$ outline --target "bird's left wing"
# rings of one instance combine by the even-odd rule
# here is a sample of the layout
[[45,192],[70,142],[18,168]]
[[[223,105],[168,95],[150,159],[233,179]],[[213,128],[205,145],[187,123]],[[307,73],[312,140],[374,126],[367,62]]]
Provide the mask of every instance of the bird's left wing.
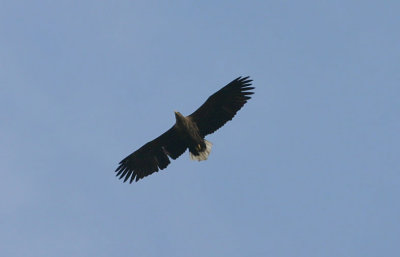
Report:
[[167,167],[170,162],[168,156],[175,159],[185,152],[187,145],[181,140],[177,131],[174,126],[157,138],[149,142],[128,156],[119,163],[119,167],[115,171],[121,180],[123,177],[125,183],[129,178],[131,183],[142,178]]
[[221,127],[227,122],[233,118],[236,114],[251,97],[249,96],[253,94],[250,90],[255,89],[251,85],[252,80],[247,77],[239,77],[234,80],[208,98],[205,103],[189,116],[197,125],[202,136],[205,136],[214,132]]

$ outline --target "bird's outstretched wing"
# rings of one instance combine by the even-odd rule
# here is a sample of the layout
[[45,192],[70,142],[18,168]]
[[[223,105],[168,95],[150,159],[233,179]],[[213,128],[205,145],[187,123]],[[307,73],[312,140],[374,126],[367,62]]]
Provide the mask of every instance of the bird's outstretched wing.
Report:
[[249,96],[253,94],[250,90],[255,89],[251,85],[252,80],[248,77],[239,77],[231,82],[221,89],[209,97],[205,103],[193,113],[189,116],[197,125],[202,136],[205,136],[214,132],[221,127],[227,122],[232,119],[235,115],[251,97]]
[[123,177],[125,183],[129,178],[131,183],[135,180],[137,181],[142,178],[167,167],[170,162],[168,156],[173,159],[177,158],[186,151],[187,147],[184,141],[181,140],[174,126],[172,128],[157,138],[144,145],[139,149],[128,156],[119,163],[119,167],[115,171],[121,180]]

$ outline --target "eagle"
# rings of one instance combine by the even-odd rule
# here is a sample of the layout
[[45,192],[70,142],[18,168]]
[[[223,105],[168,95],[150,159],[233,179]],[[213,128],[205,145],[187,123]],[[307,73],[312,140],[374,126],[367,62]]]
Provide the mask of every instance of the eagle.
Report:
[[220,128],[227,122],[233,119],[236,114],[251,97],[254,92],[250,91],[256,88],[251,86],[252,80],[248,77],[238,77],[212,95],[194,112],[186,117],[179,112],[175,111],[175,116],[176,122],[172,127],[160,136],[144,145],[140,148],[122,160],[115,171],[117,176],[125,182],[129,180],[129,183],[139,180],[153,173],[166,168],[170,163],[170,158],[175,160],[189,148],[190,159],[195,160],[202,161],[207,159],[211,151],[212,143],[204,139],[206,136],[213,133]]

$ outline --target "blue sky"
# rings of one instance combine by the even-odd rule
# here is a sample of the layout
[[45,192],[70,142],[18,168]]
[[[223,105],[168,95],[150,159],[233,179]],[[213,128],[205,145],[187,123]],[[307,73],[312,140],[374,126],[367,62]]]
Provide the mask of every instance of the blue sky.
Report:
[[[399,256],[400,220],[399,101],[400,34],[399,1],[61,1],[1,1],[0,14],[0,169],[1,256],[288,256]],[[239,75],[250,75],[254,80],[256,94],[231,122],[207,138],[215,144],[208,162],[191,162],[187,152],[163,171],[130,185],[121,183],[114,175],[114,170],[121,159],[168,129],[174,122],[174,109],[188,115],[204,102],[209,95]]]

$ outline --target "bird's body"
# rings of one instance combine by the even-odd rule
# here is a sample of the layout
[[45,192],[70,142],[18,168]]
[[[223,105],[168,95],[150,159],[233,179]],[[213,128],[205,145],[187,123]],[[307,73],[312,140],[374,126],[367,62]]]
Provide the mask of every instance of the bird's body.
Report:
[[250,99],[251,91],[255,87],[250,87],[252,81],[246,77],[243,78],[239,77],[208,98],[206,102],[192,114],[185,117],[180,112],[175,112],[176,123],[166,132],[157,138],[144,145],[121,161],[119,167],[115,170],[120,179],[124,177],[124,182],[130,179],[130,183],[138,180],[168,166],[170,162],[169,158],[176,159],[188,149],[192,160],[202,161],[207,159],[211,151],[212,143],[204,139],[205,136],[214,132],[234,117],[238,110]]
[[193,122],[190,116],[186,117],[179,112],[175,112],[176,122],[174,126],[181,136],[182,140],[185,141],[190,153],[191,160],[197,160],[199,161],[207,159],[211,149],[212,144],[208,141],[201,137],[200,132],[195,122]]

